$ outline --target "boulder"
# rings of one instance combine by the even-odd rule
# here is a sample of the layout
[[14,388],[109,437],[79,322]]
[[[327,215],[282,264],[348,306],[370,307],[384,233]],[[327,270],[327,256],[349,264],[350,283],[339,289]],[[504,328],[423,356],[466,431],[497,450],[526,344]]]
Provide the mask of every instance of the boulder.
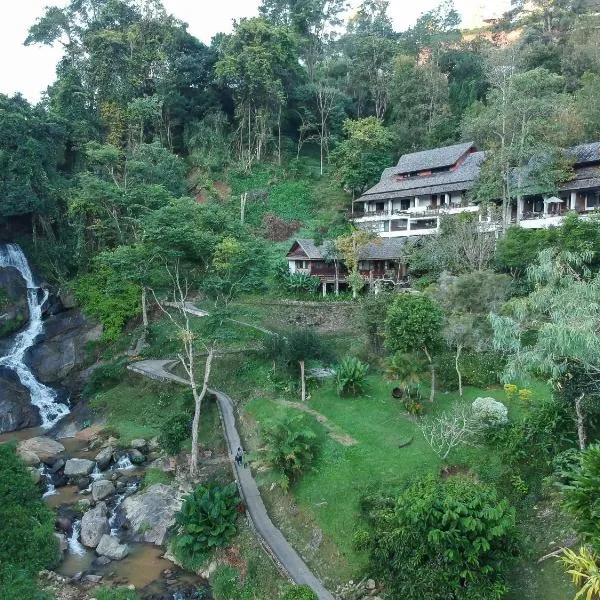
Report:
[[96,548],[96,552],[101,556],[104,556],[112,560],[121,560],[129,554],[130,550],[129,546],[125,544],[121,544],[118,538],[108,535],[103,535],[99,543]]
[[94,469],[95,462],[87,459],[72,458],[67,461],[64,468],[64,475],[72,479],[76,479],[88,476]]
[[115,494],[115,488],[112,482],[104,480],[97,480],[92,483],[91,488],[92,497],[94,501],[101,501]]
[[143,492],[130,496],[124,500],[122,505],[125,516],[129,522],[132,530],[139,540],[157,545],[163,545],[167,532],[175,524],[175,514],[181,507],[182,502],[180,494],[176,488],[163,484],[154,484]]
[[147,449],[148,445],[147,441],[144,439],[135,439],[131,441],[130,447],[133,449],[143,452]]
[[36,466],[40,464],[40,459],[37,454],[29,450],[19,450],[18,454],[23,463],[28,466]]
[[64,446],[58,442],[48,437],[39,436],[27,439],[20,442],[17,447],[17,453],[24,451],[32,452],[37,455],[42,462],[46,462],[53,463],[57,456],[59,454],[65,450]]
[[54,535],[57,540],[61,560],[64,553],[68,548],[68,542],[66,537],[64,534],[55,532]]
[[142,463],[145,461],[145,457],[139,450],[135,449],[132,449],[128,451],[129,457],[131,461],[134,465],[137,465]]
[[59,471],[65,467],[66,463],[65,459],[58,457],[60,458],[55,459],[53,463],[51,464],[50,471],[53,474],[58,473]]
[[95,456],[95,460],[100,470],[105,470],[109,465],[112,460],[112,456],[114,452],[114,448],[112,446],[108,446],[102,450]]
[[156,459],[148,465],[148,469],[156,469],[160,470],[164,472],[172,472],[176,470],[175,460],[168,457],[161,457]]
[[[40,425],[41,421],[39,410],[31,404],[29,391],[26,387],[22,385],[17,375],[12,371],[4,367],[0,367],[0,434]],[[4,354],[0,350],[0,356]]]
[[88,342],[98,340],[102,333],[102,328],[91,323],[77,310],[70,310],[49,316],[44,323],[44,330],[33,347],[28,350],[26,358],[30,366],[42,382],[51,384],[62,381],[77,370],[84,367],[88,354],[85,349]]
[[107,517],[107,508],[105,502],[99,502],[96,507],[88,511],[83,515],[81,523],[81,543],[85,546],[95,548],[100,542],[103,535],[109,533],[109,523]]
[[39,469],[32,466],[31,465],[28,469],[31,475],[31,477],[35,485],[39,484],[41,480],[41,473]]

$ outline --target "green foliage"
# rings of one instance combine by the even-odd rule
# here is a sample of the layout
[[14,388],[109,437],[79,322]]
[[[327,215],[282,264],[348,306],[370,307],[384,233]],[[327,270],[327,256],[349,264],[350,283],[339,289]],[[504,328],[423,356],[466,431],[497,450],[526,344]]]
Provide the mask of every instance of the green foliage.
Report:
[[499,498],[494,488],[462,476],[451,477],[444,481],[428,476],[414,483],[398,497],[382,502],[368,514],[371,528],[359,536],[360,542],[368,552],[372,571],[382,578],[389,590],[396,596],[412,600],[453,598],[499,600],[507,589],[504,573],[507,561],[515,553],[515,512],[506,499]]
[[442,320],[442,310],[428,295],[407,293],[398,295],[389,309],[386,321],[386,343],[391,352],[408,352],[433,348],[438,344]]
[[435,357],[436,377],[436,386],[439,391],[445,391],[452,392],[458,390],[458,378],[455,363],[455,358],[453,354],[449,352],[441,352]]
[[361,395],[364,391],[367,373],[369,369],[369,365],[362,363],[357,357],[346,357],[336,368],[336,379],[338,394],[343,395],[349,395],[356,396]]
[[480,388],[485,388],[495,386],[499,384],[506,362],[505,356],[501,353],[492,351],[465,353],[460,360],[463,382],[469,385]]
[[298,272],[292,273],[288,272],[283,276],[282,281],[284,288],[288,293],[297,294],[315,294],[318,290],[321,284],[319,277],[315,276],[311,276],[307,274]]
[[91,373],[88,377],[82,393],[84,397],[89,398],[95,396],[97,393],[105,391],[117,385],[123,378],[126,372],[126,361],[122,359],[98,365]]
[[388,308],[392,303],[395,297],[395,293],[391,292],[383,292],[376,294],[369,294],[362,298],[360,315],[362,328],[368,338],[368,342],[372,351],[376,353],[381,353],[384,346],[385,328],[385,324]]
[[237,569],[228,565],[220,565],[210,577],[211,589],[215,600],[251,600],[255,599],[254,590],[243,582],[241,575]]
[[123,587],[101,587],[94,590],[94,597],[98,600],[139,600],[139,596],[136,592]]
[[600,444],[593,444],[580,454],[579,463],[570,478],[570,483],[563,488],[565,495],[564,506],[574,518],[575,527],[584,542],[589,543],[597,552],[600,547],[600,524],[597,517],[598,513],[598,505],[600,501]]
[[191,416],[185,412],[173,415],[165,421],[160,428],[160,434],[158,440],[159,444],[163,450],[172,456],[178,454],[181,449],[182,444],[191,434],[192,423]]
[[315,331],[309,328],[292,330],[284,335],[276,335],[266,337],[263,342],[263,351],[265,358],[275,361],[296,373],[299,363],[310,360],[320,360],[326,362],[331,358],[331,351],[323,338]]
[[317,594],[307,585],[292,585],[284,592],[283,600],[318,600]]
[[39,570],[53,565],[58,560],[58,548],[56,539],[53,534],[54,528],[54,515],[42,500],[38,489],[34,484],[30,474],[17,456],[13,445],[0,445],[0,519],[5,524],[0,541],[0,599],[16,598],[17,590],[22,590],[24,595],[20,596],[29,600],[37,600],[42,597],[36,590],[35,578]]
[[148,488],[156,484],[162,484],[169,485],[172,481],[173,477],[169,472],[165,472],[160,469],[149,468],[145,470],[143,480],[143,487]]
[[240,501],[236,482],[232,482],[225,487],[210,483],[197,489],[186,497],[181,509],[176,515],[176,525],[178,529],[178,534],[174,541],[174,549],[177,555],[193,560],[208,554],[213,550],[228,545],[236,532],[237,509]]
[[314,465],[320,445],[320,441],[315,433],[309,426],[306,418],[302,415],[291,416],[287,415],[278,420],[265,423],[261,431],[261,437],[265,446],[262,456],[263,460],[281,475],[282,486],[286,489],[295,482]]

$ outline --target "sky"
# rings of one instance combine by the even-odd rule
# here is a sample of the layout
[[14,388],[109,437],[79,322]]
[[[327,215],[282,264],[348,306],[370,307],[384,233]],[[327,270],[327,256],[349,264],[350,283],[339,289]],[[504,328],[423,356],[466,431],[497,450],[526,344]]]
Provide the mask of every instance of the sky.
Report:
[[[4,57],[0,63],[0,93],[11,95],[19,92],[31,102],[37,102],[41,94],[55,78],[55,67],[61,55],[60,49],[35,46],[25,47],[23,43],[30,25],[41,15],[47,5],[66,5],[69,0],[22,0],[12,4],[16,0],[0,0],[3,5],[0,23],[0,56]],[[207,44],[216,33],[231,31],[233,19],[255,16],[261,0],[163,0],[166,10],[188,24],[191,33]],[[390,0],[390,14],[397,30],[403,30],[412,25],[420,14],[438,5],[440,0]],[[463,16],[463,21],[467,26],[476,17],[507,5],[510,0],[455,0],[455,5]],[[358,4],[358,0],[354,0],[353,4]]]

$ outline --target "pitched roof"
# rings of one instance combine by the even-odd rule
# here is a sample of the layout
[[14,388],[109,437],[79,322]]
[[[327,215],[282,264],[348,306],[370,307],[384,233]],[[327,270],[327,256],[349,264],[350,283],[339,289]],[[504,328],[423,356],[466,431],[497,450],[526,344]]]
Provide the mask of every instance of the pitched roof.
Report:
[[[408,238],[379,238],[365,246],[359,253],[359,260],[396,260],[402,256],[402,250]],[[316,246],[313,239],[296,239],[287,255],[289,258],[293,258],[293,250],[296,244],[301,248],[310,260],[324,260],[323,252],[324,246]]]
[[465,160],[454,170],[434,174],[427,176],[419,176],[403,179],[396,179],[397,168],[389,168],[384,170],[380,182],[365,192],[357,201],[397,198],[405,196],[414,196],[444,192],[459,191],[470,189],[479,175],[479,171],[485,157],[485,152],[475,152],[466,156]]
[[587,163],[596,162],[600,162],[600,142],[595,142],[591,143],[583,144],[574,147],[567,152],[575,159],[575,166]]
[[401,156],[395,169],[396,173],[403,174],[434,169],[449,167],[453,165],[466,153],[474,146],[473,141],[464,143],[407,154]]

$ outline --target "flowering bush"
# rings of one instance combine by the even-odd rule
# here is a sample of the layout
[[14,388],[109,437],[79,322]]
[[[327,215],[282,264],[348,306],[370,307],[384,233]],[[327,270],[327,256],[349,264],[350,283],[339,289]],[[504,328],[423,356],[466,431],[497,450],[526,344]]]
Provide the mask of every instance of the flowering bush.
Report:
[[504,386],[504,390],[508,401],[510,401],[514,399],[518,391],[518,387],[514,384],[505,384]]
[[504,404],[490,397],[479,397],[472,402],[472,409],[474,418],[481,423],[489,427],[495,427],[502,426],[508,423],[508,409]]

